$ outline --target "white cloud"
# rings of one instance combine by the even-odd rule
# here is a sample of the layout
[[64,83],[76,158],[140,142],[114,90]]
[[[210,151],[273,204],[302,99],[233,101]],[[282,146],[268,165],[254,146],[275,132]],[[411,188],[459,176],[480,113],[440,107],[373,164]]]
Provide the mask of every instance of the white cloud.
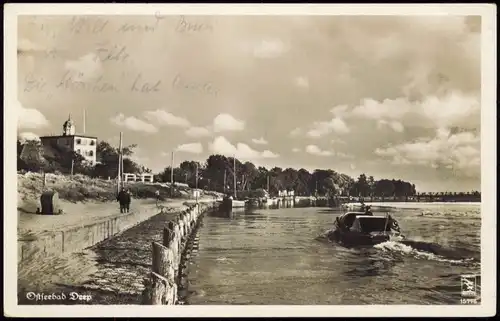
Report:
[[111,118],[111,122],[117,125],[117,126],[124,127],[130,130],[140,132],[151,133],[155,133],[159,131],[154,125],[132,116],[126,117],[121,113],[116,116]]
[[381,128],[387,126],[389,127],[396,132],[400,133],[404,132],[404,126],[398,121],[387,121],[382,119],[378,121],[378,127]]
[[40,137],[36,134],[31,132],[23,132],[18,135],[18,138],[21,143],[25,143],[27,141],[40,141]]
[[400,133],[404,131],[404,127],[400,122],[396,121],[392,121],[390,124],[390,127],[395,131]]
[[369,98],[362,100],[360,104],[350,109],[345,105],[341,105],[333,108],[331,112],[338,117],[349,118],[360,118],[376,120],[379,125],[388,125],[396,131],[404,130],[405,125],[412,125],[416,126],[437,128],[459,126],[466,128],[474,128],[478,126],[480,121],[480,109],[479,94],[466,94],[459,91],[451,91],[440,95],[427,96],[420,100],[410,100],[406,98],[388,99],[377,101]]
[[147,111],[144,113],[146,118],[151,122],[156,122],[161,125],[164,125],[178,127],[189,127],[190,123],[187,119],[173,115],[165,110],[158,109],[153,111]]
[[471,132],[462,132],[451,135],[448,130],[438,129],[435,138],[421,138],[414,141],[384,148],[378,148],[373,152],[377,155],[391,159],[393,164],[414,164],[436,168],[443,167],[451,168],[465,175],[478,175],[480,168],[480,138]]
[[228,114],[220,114],[214,118],[213,125],[213,129],[215,132],[236,131],[241,131],[245,128],[245,124],[243,121],[239,120]]
[[211,134],[210,130],[204,127],[198,127],[194,126],[196,127],[191,127],[185,131],[186,135],[190,136],[191,137],[205,137],[210,135]]
[[307,77],[299,76],[294,79],[294,84],[298,87],[305,88],[309,88],[309,81]]
[[349,105],[338,105],[340,106],[336,106],[329,111],[335,116],[338,117],[344,116],[347,112],[349,107],[347,106]]
[[49,122],[43,114],[39,111],[37,109],[25,108],[17,101],[18,119],[18,128],[34,129],[47,126],[49,125]]
[[81,57],[77,60],[71,61],[65,61],[65,69],[77,74],[79,80],[83,81],[86,80],[91,79],[101,74],[102,68],[102,64],[98,57],[95,53],[89,53],[86,55]]
[[266,158],[275,158],[280,156],[268,150],[261,152],[255,150],[250,147],[246,144],[242,143],[237,143],[236,146],[230,143],[226,138],[222,136],[217,136],[214,140],[209,146],[209,150],[213,153],[221,154],[230,157],[235,156],[238,158],[252,160]]
[[333,154],[333,152],[325,150],[321,150],[318,146],[314,145],[308,145],[307,147],[306,145],[305,151],[310,154],[320,156],[332,156]]
[[353,155],[341,152],[336,152],[335,155],[340,158],[347,159],[354,159],[354,156]]
[[268,150],[264,150],[261,154],[262,158],[278,158],[279,156],[279,155],[273,152]]
[[269,40],[263,40],[257,44],[253,46],[253,55],[258,58],[275,58],[280,56],[288,50],[284,43],[280,40],[273,40],[267,39]]
[[327,122],[315,122],[307,133],[307,136],[314,138],[318,138],[326,135],[333,132],[340,134],[345,134],[350,132],[350,130],[344,121],[340,117],[336,117]]
[[334,132],[342,134],[347,133],[351,132],[350,131],[345,122],[340,118],[336,117],[330,121],[330,125]]
[[259,145],[266,145],[269,143],[262,137],[258,139],[253,138],[255,139],[252,139],[252,142]]
[[407,100],[403,98],[399,98],[394,100],[386,99],[381,102],[371,99],[364,99],[361,104],[353,108],[351,112],[352,116],[363,118],[369,118],[377,120],[382,119],[399,119],[410,111],[411,111],[411,103]]
[[176,151],[189,153],[198,154],[202,153],[203,152],[203,148],[202,144],[198,142],[199,143],[192,143],[182,144],[178,146],[177,145]]
[[302,151],[298,148],[292,148],[292,152],[296,153]]
[[476,115],[479,119],[480,109],[479,96],[473,95],[465,95],[459,92],[452,92],[443,97],[439,97],[431,96],[422,101],[419,106],[424,116],[433,121],[439,127],[444,127],[461,125],[467,123],[472,120],[473,122]]

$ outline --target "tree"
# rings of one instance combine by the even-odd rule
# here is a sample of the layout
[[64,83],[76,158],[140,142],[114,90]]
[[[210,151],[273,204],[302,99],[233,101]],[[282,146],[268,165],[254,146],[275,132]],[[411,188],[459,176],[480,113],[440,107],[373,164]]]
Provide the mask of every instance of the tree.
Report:
[[281,174],[283,170],[279,167],[274,167],[269,171],[270,183],[270,189],[269,193],[273,195],[278,195],[279,191],[283,190],[284,186],[282,180]]
[[351,195],[354,195],[364,197],[369,193],[369,186],[367,178],[365,174],[361,174],[353,185],[351,189]]
[[[107,141],[100,141],[96,147],[98,162],[95,167],[93,172],[93,176],[104,178],[112,177],[114,178],[118,176],[119,149],[111,146]],[[132,160],[133,150],[137,145],[133,144],[122,148],[123,164],[123,173],[132,173],[137,174],[142,173],[143,167]]]
[[383,197],[387,197],[395,195],[394,194],[395,188],[394,184],[392,180],[384,179],[382,179],[375,182],[375,195]]
[[307,170],[302,168],[298,171],[297,176],[297,186],[296,184],[297,191],[297,195],[301,195],[305,196],[306,195],[310,196],[311,195],[311,191],[310,187],[312,176]]
[[335,182],[333,177],[327,177],[323,182],[325,193],[327,196],[332,197],[335,195],[337,195],[338,187],[338,186]]
[[187,183],[189,186],[194,187],[196,186],[196,180],[197,170],[198,172],[198,178],[199,180],[202,175],[203,171],[203,169],[200,163],[195,161],[183,161],[179,166],[182,172],[182,174],[184,178],[183,182]]
[[240,182],[239,187],[240,190],[250,190],[252,180],[253,181],[259,175],[259,171],[258,170],[253,163],[249,162],[246,162],[238,167],[237,166],[237,171],[238,181]]
[[[225,190],[228,192],[234,188],[233,184],[234,180],[234,170],[233,161],[236,161],[236,165],[237,171],[241,166],[241,162],[232,158],[228,158],[222,155],[219,154],[215,155],[211,155],[207,158],[206,163],[204,167],[204,178],[208,188],[212,190],[221,192]],[[225,189],[224,184],[226,187]]]
[[17,154],[18,152],[17,164],[18,170],[24,170],[28,171],[37,172],[45,169],[47,163],[43,156],[44,152],[43,146],[39,140],[28,140],[23,144],[19,139],[17,142]]
[[283,188],[287,190],[295,190],[298,185],[298,181],[299,175],[297,171],[295,169],[291,168],[286,168],[285,170],[280,173],[278,175],[282,184]]
[[267,184],[269,173],[267,169],[265,167],[259,166],[257,169],[258,172],[256,177],[251,182],[251,188],[254,189],[260,189],[267,190],[268,188]]
[[367,180],[368,190],[368,195],[372,197],[374,196],[375,188],[375,181],[373,176],[369,176]]

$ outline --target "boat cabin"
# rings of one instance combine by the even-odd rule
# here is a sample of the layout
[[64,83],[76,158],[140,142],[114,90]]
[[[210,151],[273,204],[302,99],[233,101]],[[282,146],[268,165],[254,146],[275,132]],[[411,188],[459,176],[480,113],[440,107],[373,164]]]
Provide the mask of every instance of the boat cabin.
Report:
[[348,212],[338,217],[338,220],[340,224],[348,229],[350,229],[352,226],[357,216],[369,216],[371,215],[365,212]]
[[388,217],[382,216],[369,216],[363,215],[365,216],[356,216],[351,228],[351,231],[366,233],[379,232],[388,232],[391,230]]

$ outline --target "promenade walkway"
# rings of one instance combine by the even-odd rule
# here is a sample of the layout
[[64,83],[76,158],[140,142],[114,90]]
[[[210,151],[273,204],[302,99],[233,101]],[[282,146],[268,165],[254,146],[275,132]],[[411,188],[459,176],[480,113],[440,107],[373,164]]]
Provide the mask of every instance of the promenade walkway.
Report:
[[[56,231],[89,224],[94,223],[99,220],[105,219],[119,214],[119,206],[117,202],[84,202],[74,203],[63,201],[61,203],[65,214],[59,215],[40,215],[18,211],[18,238],[27,234],[34,235],[47,231]],[[161,212],[156,205],[155,200],[147,199],[133,199],[131,205],[130,211],[138,214],[146,218]],[[159,207],[175,208],[180,207],[184,202],[192,203],[196,200],[176,199],[169,199],[160,203]],[[204,198],[199,201],[212,201],[214,198]]]

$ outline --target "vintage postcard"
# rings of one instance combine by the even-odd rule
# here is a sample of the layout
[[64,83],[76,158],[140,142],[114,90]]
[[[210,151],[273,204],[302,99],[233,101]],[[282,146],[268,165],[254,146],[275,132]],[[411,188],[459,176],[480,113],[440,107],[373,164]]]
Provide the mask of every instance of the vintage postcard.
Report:
[[496,35],[495,5],[235,5],[9,4],[5,6],[4,185],[4,314],[8,316],[84,317],[247,316],[491,316],[496,314]]

